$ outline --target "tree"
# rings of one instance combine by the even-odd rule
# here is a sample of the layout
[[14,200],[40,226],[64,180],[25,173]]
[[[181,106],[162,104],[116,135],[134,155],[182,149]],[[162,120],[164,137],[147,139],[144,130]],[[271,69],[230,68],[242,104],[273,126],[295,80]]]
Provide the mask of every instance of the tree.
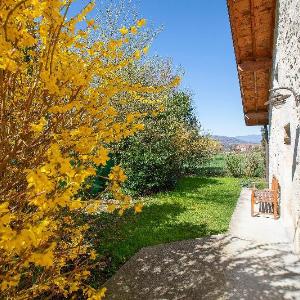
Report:
[[144,120],[145,128],[143,131],[118,143],[116,151],[121,165],[125,167],[128,179],[125,185],[133,192],[139,194],[146,194],[168,189],[174,186],[178,178],[184,175],[194,174],[197,169],[219,149],[219,144],[211,139],[208,135],[204,134],[193,110],[192,99],[189,93],[181,91],[174,91],[164,98],[161,103],[163,110],[146,116]]

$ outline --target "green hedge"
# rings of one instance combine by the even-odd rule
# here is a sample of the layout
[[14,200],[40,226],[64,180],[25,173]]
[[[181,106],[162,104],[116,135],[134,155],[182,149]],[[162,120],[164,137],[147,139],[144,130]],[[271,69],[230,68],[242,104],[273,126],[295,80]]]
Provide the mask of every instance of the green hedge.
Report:
[[227,154],[225,157],[226,169],[229,174],[234,177],[265,177],[265,165],[264,156],[262,151],[252,151],[254,152],[239,153]]

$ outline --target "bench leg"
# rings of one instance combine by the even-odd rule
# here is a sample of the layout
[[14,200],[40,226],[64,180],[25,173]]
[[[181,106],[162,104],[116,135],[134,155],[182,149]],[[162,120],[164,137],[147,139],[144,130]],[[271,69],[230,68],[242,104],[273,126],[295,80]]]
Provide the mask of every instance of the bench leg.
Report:
[[278,211],[278,200],[277,195],[274,195],[274,219],[278,219],[279,218]]

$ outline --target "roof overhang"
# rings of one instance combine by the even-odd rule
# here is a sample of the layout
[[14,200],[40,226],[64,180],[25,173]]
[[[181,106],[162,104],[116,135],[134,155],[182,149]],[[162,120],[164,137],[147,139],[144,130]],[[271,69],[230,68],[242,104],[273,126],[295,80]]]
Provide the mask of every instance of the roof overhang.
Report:
[[236,59],[242,99],[244,114],[246,125],[264,125],[268,124],[268,106],[264,104],[268,101],[271,71],[272,67],[273,43],[274,36],[275,16],[276,0],[227,0],[228,9]]

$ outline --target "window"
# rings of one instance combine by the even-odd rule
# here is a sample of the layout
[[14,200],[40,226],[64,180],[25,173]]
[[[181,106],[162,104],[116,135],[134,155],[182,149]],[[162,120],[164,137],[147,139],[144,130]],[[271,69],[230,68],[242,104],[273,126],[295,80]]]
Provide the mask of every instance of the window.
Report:
[[284,128],[284,144],[289,145],[291,144],[291,136],[290,127],[290,123],[289,123],[285,125]]

